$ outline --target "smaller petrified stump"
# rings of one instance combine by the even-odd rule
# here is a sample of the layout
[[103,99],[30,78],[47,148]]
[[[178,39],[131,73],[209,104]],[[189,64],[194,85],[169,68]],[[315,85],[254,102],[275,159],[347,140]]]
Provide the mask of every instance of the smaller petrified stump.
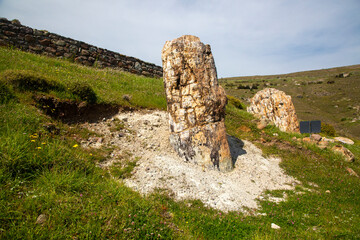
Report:
[[224,171],[228,171],[232,169],[232,161],[224,125],[225,109],[227,101],[225,93],[223,89],[218,83],[215,65],[211,50],[209,45],[204,45],[198,37],[186,35],[165,43],[162,51],[163,73],[165,87],[167,99],[167,107],[169,115],[170,134],[170,142],[179,155],[185,159],[208,168],[214,168]]
[[258,117],[263,121],[272,122],[282,131],[289,132],[299,132],[299,125],[297,117],[294,106],[291,99],[291,96],[287,95],[282,91],[272,88],[266,88],[256,93],[254,97],[250,101],[250,105],[247,109],[248,112],[253,114]]

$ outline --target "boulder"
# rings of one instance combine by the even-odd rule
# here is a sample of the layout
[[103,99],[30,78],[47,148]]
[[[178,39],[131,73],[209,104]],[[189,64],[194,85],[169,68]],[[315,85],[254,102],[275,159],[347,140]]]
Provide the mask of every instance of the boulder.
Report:
[[273,122],[281,131],[290,132],[299,132],[299,125],[294,106],[291,100],[291,96],[287,95],[282,91],[272,88],[266,88],[256,93],[254,97],[250,101],[250,105],[247,109],[248,112],[253,114],[262,120],[266,122],[267,121]]
[[345,144],[353,145],[354,143],[355,142],[351,140],[351,139],[343,137],[335,137],[334,140]]
[[320,142],[322,138],[321,135],[317,134],[311,134],[311,140],[315,141],[316,142]]
[[349,150],[343,146],[341,145],[335,145],[332,149],[334,152],[339,153],[344,156],[346,161],[349,162],[354,162],[355,158],[354,154]]
[[329,143],[329,142],[321,140],[321,142],[320,140],[317,144],[320,149],[324,149],[328,147]]
[[171,133],[170,138],[170,143],[179,155],[187,161],[190,161],[208,168],[213,168],[223,171],[228,171],[232,169],[232,160],[226,134],[224,121],[225,115],[225,108],[227,101],[225,92],[218,82],[214,59],[212,55],[210,46],[202,43],[198,37],[186,35],[165,43],[162,51],[163,77],[167,100],[167,107],[169,115],[169,124]]

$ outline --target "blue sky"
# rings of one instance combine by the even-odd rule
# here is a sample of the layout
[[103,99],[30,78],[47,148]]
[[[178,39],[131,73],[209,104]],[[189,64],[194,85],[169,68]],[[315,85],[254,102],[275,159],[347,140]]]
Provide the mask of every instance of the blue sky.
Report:
[[219,77],[276,74],[349,65],[360,64],[360,0],[230,0],[226,1],[200,0],[98,0],[0,0],[0,17],[20,20],[22,24],[39,29],[43,29],[92,44],[130,56],[161,65],[161,50],[165,42],[186,34],[196,35],[205,43],[211,45]]

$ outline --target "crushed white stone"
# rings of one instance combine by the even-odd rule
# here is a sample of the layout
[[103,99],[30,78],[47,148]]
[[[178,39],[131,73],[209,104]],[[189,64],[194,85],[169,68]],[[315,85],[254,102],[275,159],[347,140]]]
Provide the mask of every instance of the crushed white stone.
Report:
[[106,167],[116,162],[117,156],[123,155],[124,151],[131,152],[134,157],[140,157],[138,164],[134,169],[132,177],[123,181],[127,186],[143,194],[149,194],[158,188],[170,191],[176,200],[193,199],[199,199],[207,206],[223,211],[244,211],[248,208],[254,209],[258,208],[256,199],[261,198],[265,190],[285,189],[292,190],[299,182],[292,177],[285,174],[279,166],[280,158],[263,158],[261,150],[249,141],[242,141],[230,136],[228,138],[232,154],[237,156],[234,170],[225,174],[215,170],[204,169],[200,166],[186,162],[175,153],[168,141],[169,134],[167,113],[163,111],[143,111],[141,112],[124,112],[114,116],[123,122],[128,130],[124,130],[121,135],[110,131],[109,123],[114,119],[92,124],[84,124],[84,126],[103,135],[103,141],[89,139],[82,143],[83,147],[100,147],[104,144],[112,145],[117,147],[112,154],[108,162],[102,164],[101,167]]

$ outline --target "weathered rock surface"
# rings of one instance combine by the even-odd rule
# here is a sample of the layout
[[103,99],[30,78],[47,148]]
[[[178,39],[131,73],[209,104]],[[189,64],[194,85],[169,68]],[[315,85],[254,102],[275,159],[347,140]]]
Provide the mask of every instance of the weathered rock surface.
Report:
[[349,150],[343,146],[339,145],[336,145],[331,149],[335,152],[339,153],[344,156],[346,161],[349,162],[354,162],[355,160],[355,155]]
[[224,121],[225,113],[225,108],[227,101],[224,89],[218,83],[214,59],[209,45],[204,45],[198,37],[186,35],[165,43],[162,51],[163,73],[169,116],[170,132],[171,130],[170,142],[179,155],[185,159],[208,168],[214,168],[224,171],[232,170],[232,160],[226,136]]
[[355,142],[351,140],[351,139],[343,137],[335,137],[334,140],[345,144],[353,145],[354,143]]
[[273,122],[281,131],[290,132],[299,132],[299,125],[297,117],[294,106],[291,100],[291,96],[287,95],[282,91],[272,88],[267,88],[258,92],[250,101],[250,105],[247,109],[247,111],[255,115],[264,121]]

